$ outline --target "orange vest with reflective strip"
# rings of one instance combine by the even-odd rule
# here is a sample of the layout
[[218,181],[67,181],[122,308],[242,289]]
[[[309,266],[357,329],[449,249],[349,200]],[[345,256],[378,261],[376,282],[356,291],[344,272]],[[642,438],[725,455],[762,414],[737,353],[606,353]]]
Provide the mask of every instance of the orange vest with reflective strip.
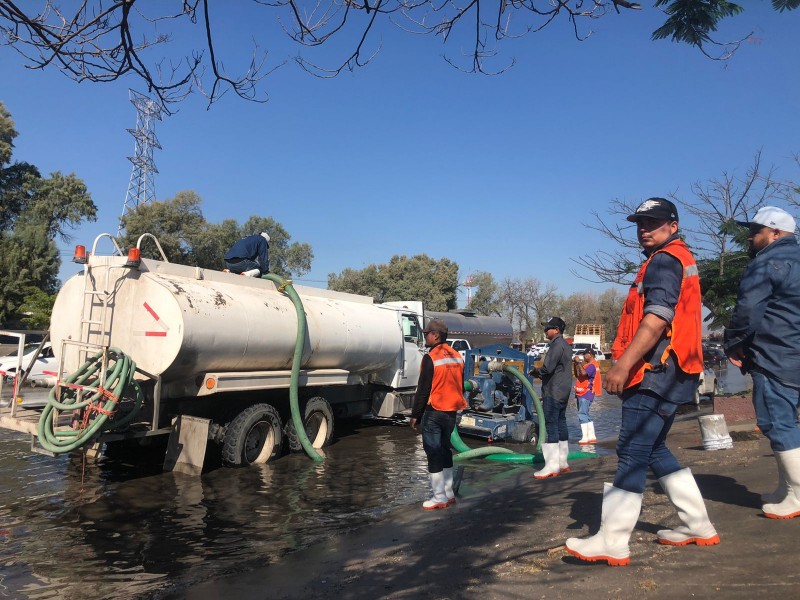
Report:
[[443,343],[432,348],[429,352],[434,368],[431,390],[428,402],[434,409],[442,411],[455,411],[465,408],[467,404],[463,396],[463,374],[464,364],[461,355],[447,344]]
[[[675,257],[682,264],[683,274],[680,292],[672,323],[667,326],[666,332],[669,342],[659,361],[663,364],[671,351],[675,356],[679,367],[684,373],[695,374],[703,372],[701,309],[701,293],[698,270],[694,259],[686,244],[679,239],[675,239],[649,256],[640,269],[625,301],[612,351],[612,359],[618,360],[630,344],[643,317],[644,298],[643,289],[643,281],[647,267],[654,256],[660,252],[665,252]],[[654,366],[641,360],[632,370],[624,387],[627,389],[640,383],[646,370],[651,370]]]
[[[602,387],[601,376],[598,363],[593,357],[585,366],[593,365],[595,368],[595,375],[592,384],[592,391],[596,397],[602,393]],[[577,379],[574,387],[576,396],[583,396],[589,389],[589,379],[588,376],[584,379]]]

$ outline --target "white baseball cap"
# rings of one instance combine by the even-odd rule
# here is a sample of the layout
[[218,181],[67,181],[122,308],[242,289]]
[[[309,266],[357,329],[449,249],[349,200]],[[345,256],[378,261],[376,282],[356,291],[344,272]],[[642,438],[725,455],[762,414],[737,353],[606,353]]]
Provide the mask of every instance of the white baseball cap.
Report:
[[744,227],[750,227],[751,223],[791,233],[794,233],[796,229],[796,223],[792,215],[780,208],[772,206],[764,206],[758,210],[752,221],[737,221],[737,224]]

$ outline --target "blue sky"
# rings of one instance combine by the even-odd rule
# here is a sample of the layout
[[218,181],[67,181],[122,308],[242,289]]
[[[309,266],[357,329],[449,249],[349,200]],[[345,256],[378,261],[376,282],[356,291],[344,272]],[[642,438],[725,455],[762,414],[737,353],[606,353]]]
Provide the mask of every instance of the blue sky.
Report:
[[[166,199],[183,190],[195,190],[203,199],[204,216],[213,223],[230,217],[242,222],[252,215],[271,216],[283,224],[294,240],[311,244],[315,255],[311,271],[299,281],[323,287],[329,273],[388,261],[394,254],[448,257],[459,263],[463,277],[473,271],[489,271],[497,278],[533,276],[565,293],[605,289],[574,276],[571,258],[594,251],[614,249],[610,242],[582,225],[615,198],[633,202],[674,192],[688,199],[691,183],[719,176],[725,171],[743,174],[760,148],[763,164],[776,166],[778,177],[800,181],[800,171],[791,158],[800,150],[799,12],[778,14],[761,1],[725,28],[731,38],[753,29],[760,42],[744,45],[728,63],[713,62],[692,48],[648,38],[664,17],[651,9],[596,21],[592,38],[579,43],[563,23],[503,46],[503,56],[517,58],[516,66],[500,76],[469,75],[457,71],[440,58],[442,53],[458,54],[460,47],[383,28],[381,54],[366,68],[329,80],[315,79],[289,63],[262,82],[271,99],[267,104],[248,103],[230,94],[209,109],[201,96],[190,97],[156,127],[163,150],[155,152],[157,198]],[[98,232],[115,232],[130,177],[135,111],[128,98],[129,87],[143,91],[140,82],[128,79],[111,84],[77,84],[55,71],[29,72],[14,51],[0,46],[0,95],[17,126],[14,160],[32,162],[44,172],[73,172],[85,181],[99,210],[99,220],[75,231],[75,241],[89,245]],[[218,44],[232,50],[227,62],[247,55],[250,32],[232,17],[219,22]],[[298,51],[278,38],[271,55],[279,60]],[[61,277],[76,271],[67,261]]]

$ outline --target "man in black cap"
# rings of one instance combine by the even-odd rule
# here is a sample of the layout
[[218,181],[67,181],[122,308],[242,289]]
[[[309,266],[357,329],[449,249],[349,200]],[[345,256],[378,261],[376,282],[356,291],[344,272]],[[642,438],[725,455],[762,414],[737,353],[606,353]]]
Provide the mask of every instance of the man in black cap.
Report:
[[551,342],[542,366],[531,371],[533,375],[542,379],[542,404],[546,425],[546,442],[541,446],[545,463],[544,467],[533,474],[536,479],[542,479],[557,476],[570,470],[567,461],[569,449],[566,416],[566,409],[572,387],[571,347],[563,337],[565,323],[560,317],[553,317],[543,323],[545,335]]
[[430,510],[446,508],[455,502],[453,487],[453,460],[450,439],[456,424],[457,411],[467,407],[463,389],[464,363],[460,353],[447,344],[448,327],[442,320],[432,319],[424,329],[425,343],[429,350],[422,359],[419,379],[410,421],[411,428],[415,430],[418,422],[422,423],[423,448],[426,454],[433,496],[423,503],[423,509]]
[[674,203],[662,198],[650,198],[642,203],[627,219],[636,224],[637,236],[646,259],[640,268],[626,298],[612,350],[613,365],[604,378],[604,390],[622,397],[622,416],[617,448],[618,466],[613,484],[606,483],[604,487],[600,531],[587,539],[569,538],[565,544],[568,552],[586,561],[605,561],[610,565],[618,566],[630,564],[628,541],[640,514],[647,470],[652,470],[669,499],[676,508],[682,524],[674,529],[657,531],[659,543],[680,546],[694,543],[703,547],[719,543],[719,538],[708,517],[702,496],[690,470],[682,468],[665,443],[678,406],[692,401],[703,369],[701,339],[701,295],[698,270],[691,252],[678,235],[678,213]]

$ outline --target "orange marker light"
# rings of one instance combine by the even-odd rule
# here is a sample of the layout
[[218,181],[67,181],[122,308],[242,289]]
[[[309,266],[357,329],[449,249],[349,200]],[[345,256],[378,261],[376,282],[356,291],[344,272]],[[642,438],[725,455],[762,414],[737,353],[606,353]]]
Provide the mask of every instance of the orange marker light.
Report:
[[215,381],[213,378],[210,378],[206,379],[205,384],[206,388],[210,390],[214,388],[215,386]]
[[86,253],[86,249],[84,245],[76,245],[73,258],[73,262],[79,264],[86,264],[87,260]]
[[125,264],[126,267],[138,267],[140,263],[140,252],[139,248],[130,248],[128,252],[128,256],[127,260]]

